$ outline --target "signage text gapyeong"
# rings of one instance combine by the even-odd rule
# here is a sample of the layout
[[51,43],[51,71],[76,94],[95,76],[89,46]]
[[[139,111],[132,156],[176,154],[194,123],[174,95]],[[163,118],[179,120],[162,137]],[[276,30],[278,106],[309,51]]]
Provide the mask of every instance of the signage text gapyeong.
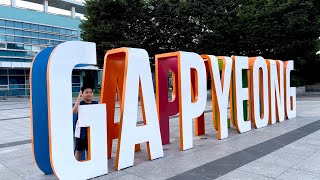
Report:
[[[155,96],[148,54],[144,49],[122,48],[110,50],[106,53],[104,61],[103,82],[100,100],[100,104],[79,107],[79,118],[84,126],[89,128],[89,145],[88,160],[80,162],[75,159],[73,143],[72,98],[72,81],[71,76],[73,68],[79,64],[96,65],[96,51],[94,43],[84,42],[66,42],[54,48],[48,48],[40,52],[34,59],[30,75],[31,83],[31,106],[33,142],[33,154],[38,167],[46,174],[54,173],[59,179],[86,179],[109,173],[107,161],[111,158],[112,140],[118,139],[115,168],[119,170],[132,166],[134,162],[134,152],[139,149],[139,144],[147,143],[148,156],[150,160],[162,157],[163,153],[162,145],[170,143],[169,117],[179,113],[180,145],[180,150],[187,150],[193,147],[193,120],[196,125],[196,135],[205,135],[203,114],[207,100],[207,79],[211,78],[212,102],[212,118],[218,139],[228,138],[228,120],[241,134],[251,130],[252,123],[255,129],[296,117],[296,87],[290,87],[290,73],[293,69],[293,61],[266,60],[261,57],[251,57],[235,56],[231,57],[207,55],[200,55],[190,52],[178,52],[156,55],[156,98]],[[140,96],[144,125],[136,126],[137,116],[138,96]],[[120,114],[120,122],[116,124],[114,119],[116,94],[119,94]],[[170,70],[173,81],[172,100],[168,100],[168,74]],[[228,119],[228,104],[230,104],[230,119]]]

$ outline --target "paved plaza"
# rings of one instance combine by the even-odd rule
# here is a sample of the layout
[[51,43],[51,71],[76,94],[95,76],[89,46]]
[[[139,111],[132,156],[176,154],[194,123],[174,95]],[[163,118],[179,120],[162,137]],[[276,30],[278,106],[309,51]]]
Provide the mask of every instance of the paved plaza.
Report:
[[[116,172],[113,167],[115,159],[115,144],[113,147],[113,156],[109,163],[109,174],[94,179],[121,179],[125,180],[154,179],[218,179],[222,180],[233,179],[255,180],[282,179],[292,180],[297,179],[320,179],[320,94],[313,94],[309,93],[305,96],[297,98],[297,117],[291,120],[289,120],[259,129],[254,129],[251,131],[240,135],[232,126],[229,130],[229,138],[222,140],[217,140],[217,135],[212,124],[211,101],[208,101],[205,115],[206,123],[206,135],[200,136],[194,136],[194,148],[190,150],[184,151],[179,151],[179,141],[178,116],[172,117],[170,126],[171,140],[171,144],[163,146],[164,150],[164,157],[153,161],[148,161],[147,153],[145,144],[141,144],[141,151],[135,154],[135,166]],[[33,160],[30,136],[30,109],[29,100],[25,98],[10,98],[6,100],[0,100],[0,179],[12,179],[16,180],[25,179],[56,179],[53,175],[45,176],[37,167]],[[117,108],[116,116],[119,117],[119,108]],[[141,119],[141,110],[139,106],[139,116]]]

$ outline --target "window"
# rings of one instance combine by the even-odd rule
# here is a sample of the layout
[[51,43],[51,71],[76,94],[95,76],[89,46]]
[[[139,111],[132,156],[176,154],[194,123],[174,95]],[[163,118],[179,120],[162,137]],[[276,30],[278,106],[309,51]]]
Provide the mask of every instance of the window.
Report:
[[65,34],[71,35],[71,30],[66,30]]
[[53,39],[55,39],[59,40],[59,36],[57,35],[53,35]]
[[32,43],[31,38],[24,38],[24,43],[31,43],[31,41]]
[[0,26],[5,26],[5,20],[0,20]]
[[14,30],[14,34],[17,35],[23,35],[23,31],[21,30]]
[[31,32],[31,36],[34,37],[39,37],[39,33],[33,32]]
[[[0,76],[0,85],[8,85],[8,80],[7,76]],[[0,61],[3,61],[1,59],[0,57]]]
[[16,48],[19,49],[24,50],[24,45],[22,44],[16,44]]
[[6,36],[2,35],[0,35],[0,41],[6,41]]
[[23,23],[21,22],[15,22],[15,27],[18,28],[22,28],[23,27]]
[[7,48],[10,49],[16,49],[16,44],[14,43],[7,43]]
[[60,34],[65,34],[65,32],[66,34],[65,29],[60,29]]
[[10,21],[6,21],[5,24],[5,26],[10,27],[14,27],[14,22]]
[[48,44],[48,40],[46,40],[40,39],[39,42],[41,44]]
[[[0,58],[0,63],[2,61],[2,62],[8,61],[8,59],[5,58]],[[0,71],[2,70],[0,69]],[[1,74],[0,74],[1,75]],[[1,76],[0,77],[1,77]]]
[[15,37],[15,42],[19,42],[23,43],[24,42],[24,38],[22,37]]
[[32,46],[32,51],[39,52],[40,51],[40,47],[38,46]]
[[12,36],[7,36],[6,38],[8,42],[15,42],[15,38]]
[[47,35],[43,33],[39,33],[39,37],[41,38],[45,38],[46,36]]
[[0,50],[0,56],[7,56],[7,51]]
[[5,34],[5,28],[0,28],[0,33]]
[[31,51],[32,50],[32,46],[30,45],[24,45],[24,49],[27,50]]
[[31,40],[33,44],[39,44],[39,40],[34,38],[31,39]]
[[27,29],[31,29],[31,24],[27,23],[23,23],[23,28]]
[[67,38],[64,36],[60,36],[60,40],[65,40]]
[[6,29],[6,34],[14,34],[14,30],[12,29]]
[[6,43],[4,43],[0,42],[0,49],[6,49],[7,47],[6,48]]
[[73,42],[74,41],[77,41],[79,39],[76,37],[72,37]]
[[[9,84],[25,84],[25,77],[23,76],[9,76]],[[22,75],[24,75],[24,71],[22,69],[23,73]],[[9,69],[9,73],[10,75],[10,71]]]
[[78,31],[72,31],[72,35],[78,35]]
[[72,38],[70,37],[66,37],[67,42],[68,41],[72,40]]
[[46,26],[46,31],[51,32],[53,31],[52,27]]
[[40,29],[39,28],[39,26],[35,24],[31,24],[31,29],[36,30]]
[[31,32],[25,31],[24,32],[24,36],[31,36]]
[[53,38],[53,35],[51,34],[46,34],[46,38],[51,39]]
[[46,29],[46,27],[42,25],[39,25],[39,30],[41,31],[45,31]]
[[53,27],[52,30],[54,32],[59,33],[60,32],[59,28]]

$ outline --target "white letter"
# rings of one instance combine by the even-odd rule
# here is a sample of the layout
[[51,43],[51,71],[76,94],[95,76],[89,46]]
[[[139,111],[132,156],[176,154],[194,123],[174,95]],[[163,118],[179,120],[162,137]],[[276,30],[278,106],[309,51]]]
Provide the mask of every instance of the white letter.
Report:
[[234,76],[233,80],[235,85],[235,93],[236,103],[236,107],[235,112],[236,110],[236,116],[235,123],[238,130],[238,132],[243,133],[251,130],[251,122],[250,120],[246,121],[244,120],[243,109],[243,102],[244,100],[248,100],[248,88],[243,88],[242,85],[242,72],[244,69],[248,69],[248,57],[235,56],[234,67]]
[[[182,128],[180,128],[180,149],[185,150],[189,149],[193,147],[192,128],[192,119],[200,116],[204,112],[206,105],[207,97],[207,93],[206,70],[204,62],[200,55],[195,53],[187,52],[182,52],[181,50],[178,60],[178,64],[179,86],[179,96],[180,94],[179,102],[180,100],[179,107],[179,112],[180,124],[182,124]],[[196,80],[195,93],[195,100],[196,101],[192,102],[191,97],[191,69],[196,69],[196,75],[195,82]]]
[[286,106],[286,115],[288,119],[291,119],[296,117],[296,87],[290,87],[290,73],[293,69],[294,71],[294,62],[291,60],[289,61],[284,62],[285,74],[285,88]]
[[[250,64],[252,83],[252,95],[253,103],[252,105],[253,109],[252,109],[254,114],[252,118],[255,128],[260,128],[264,127],[268,125],[269,115],[269,109],[268,88],[268,71],[266,61],[261,57],[257,57],[252,59]],[[260,97],[260,91],[264,94]],[[260,73],[260,69],[262,70],[262,74]],[[260,81],[262,76],[262,82]],[[262,83],[262,87],[260,86]]]
[[[102,111],[105,105],[94,105],[99,109],[95,110],[91,108],[94,106],[88,107],[87,112],[93,118],[88,125],[92,130],[90,133],[90,148],[91,159],[87,161],[81,162],[77,161],[74,156],[73,140],[74,138],[73,132],[72,107],[72,84],[71,77],[73,68],[78,64],[87,64],[96,65],[96,49],[94,43],[71,41],[59,45],[56,47],[50,57],[47,71],[48,77],[47,81],[48,87],[48,102],[50,142],[50,153],[51,165],[56,176],[60,179],[88,179],[108,173],[108,167],[106,153],[107,153],[106,144],[106,134],[105,109]],[[81,119],[83,115],[79,115],[79,119]],[[83,120],[87,120],[85,116]],[[81,108],[79,112],[81,114]]]
[[[222,61],[223,61],[222,70],[222,77],[220,77],[220,73],[218,61],[217,57],[209,55],[207,56],[202,56],[208,59],[210,71],[210,75],[211,75],[213,81],[212,86],[212,94],[214,98],[212,101],[212,106],[217,106],[219,115],[218,116],[218,139],[223,139],[228,137],[228,118],[227,116],[229,92],[230,88],[230,84],[232,71],[232,59],[229,57],[221,57]],[[213,116],[216,112],[212,112]]]
[[[148,53],[144,49],[126,48],[127,57],[125,71],[125,79],[123,89],[123,115],[120,119],[120,134],[117,153],[116,169],[119,170],[132,166],[134,163],[135,144],[141,144],[139,143],[147,142],[148,155],[150,160],[158,158],[163,156],[163,150],[159,126],[159,122],[154,93],[154,88],[152,83],[152,79]],[[138,105],[139,83],[141,83],[141,102],[143,111],[144,125],[137,127],[137,109]]]
[[269,100],[270,98],[269,107],[269,123],[272,124],[276,123],[276,121],[280,122],[284,121],[284,96],[283,67],[283,62],[281,61],[275,60],[277,61],[271,60],[267,60],[269,71]]

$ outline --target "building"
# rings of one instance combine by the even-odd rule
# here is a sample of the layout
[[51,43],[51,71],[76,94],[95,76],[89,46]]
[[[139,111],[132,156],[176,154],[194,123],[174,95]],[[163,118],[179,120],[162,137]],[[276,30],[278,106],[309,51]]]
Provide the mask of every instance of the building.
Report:
[[[79,17],[76,17],[76,13],[84,13],[85,9],[83,4],[79,2],[71,0],[23,0],[27,2],[43,6],[42,11],[29,9],[16,6],[16,0],[10,0],[10,4],[0,4],[0,96],[29,96],[29,78],[30,66],[33,58],[38,52],[47,47],[54,46],[66,41],[80,40],[80,32],[79,25],[81,21]],[[73,92],[79,92],[84,77],[90,79],[94,87],[98,87],[98,68],[93,66],[87,67],[76,67],[72,76],[72,86]],[[69,16],[50,13],[47,11],[51,7],[58,8],[63,10],[67,10],[70,12]]]

